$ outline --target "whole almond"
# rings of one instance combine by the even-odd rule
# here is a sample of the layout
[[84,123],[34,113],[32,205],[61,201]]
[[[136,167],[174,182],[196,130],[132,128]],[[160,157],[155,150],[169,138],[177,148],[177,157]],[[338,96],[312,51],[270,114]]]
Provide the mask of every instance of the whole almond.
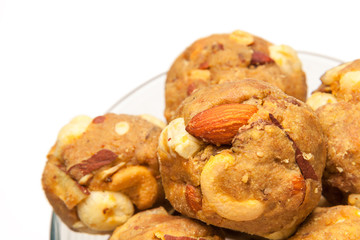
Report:
[[239,128],[244,125],[247,124],[252,115],[258,111],[257,107],[253,105],[245,104],[236,103],[232,104],[225,104],[214,107],[201,112],[195,115],[189,122],[186,127],[186,131],[195,137],[199,138],[206,142],[209,142],[216,145],[231,144],[232,139],[237,133]]

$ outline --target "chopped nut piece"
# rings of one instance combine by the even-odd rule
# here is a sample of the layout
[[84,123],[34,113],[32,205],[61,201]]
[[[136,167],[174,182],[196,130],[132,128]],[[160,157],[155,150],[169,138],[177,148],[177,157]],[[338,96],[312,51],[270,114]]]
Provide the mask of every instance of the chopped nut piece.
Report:
[[253,43],[254,42],[254,38],[251,34],[240,30],[236,30],[230,34],[230,39],[234,40],[235,41],[240,44],[249,45]]
[[99,178],[104,180],[105,179],[107,178],[116,172],[122,167],[125,166],[126,163],[124,162],[120,162],[120,163],[99,173]]
[[252,55],[251,62],[250,64],[255,66],[262,65],[275,62],[274,61],[274,60],[270,58],[267,54],[258,51],[254,51]]
[[348,204],[360,208],[360,194],[350,194],[348,198]]
[[117,134],[122,135],[126,134],[129,130],[130,126],[129,126],[128,122],[122,121],[120,122],[118,122],[115,126],[115,130]]
[[337,101],[334,95],[327,93],[319,92],[315,92],[308,98],[306,102],[313,110],[317,110],[320,107],[326,104],[332,103],[336,103]]
[[82,177],[78,182],[80,185],[86,185],[88,182],[93,176],[93,174],[89,173],[91,174],[88,174]]
[[241,179],[243,183],[247,183],[249,179],[249,174],[247,173],[245,173],[242,177]]
[[341,173],[345,170],[344,169],[340,167],[336,167],[336,169],[339,170],[337,171]]
[[307,153],[303,152],[302,154],[304,159],[307,160],[309,160],[313,158],[313,155],[311,153]]
[[351,71],[353,72],[348,72],[343,75],[340,79],[340,90],[346,93],[350,93],[354,88],[359,90],[360,86],[360,71]]
[[256,155],[261,158],[264,157],[264,153],[259,151],[255,153],[257,154]]
[[344,222],[346,219],[344,218],[338,218],[340,219],[336,220],[335,224]]
[[189,76],[189,78],[194,79],[209,80],[211,76],[211,74],[209,70],[206,70],[197,69],[190,71]]
[[89,125],[92,121],[92,118],[89,117],[84,115],[80,115],[75,117],[59,131],[57,139],[56,150],[55,148],[54,155],[58,158],[62,157],[60,155],[63,150],[64,146],[72,143],[83,134]]
[[192,211],[197,212],[202,209],[202,199],[200,191],[193,186],[191,185],[187,185],[185,194],[186,200],[188,204]]
[[305,197],[306,187],[306,185],[304,177],[301,175],[297,175],[293,177],[292,183],[293,187],[292,192],[293,195],[300,194],[298,193],[303,194],[304,198]]
[[88,159],[81,162],[70,167],[67,172],[71,175],[76,179],[79,180],[84,176],[102,167],[112,163],[113,161],[117,159],[118,155],[113,152],[110,150],[106,149],[102,149],[96,153]]
[[289,159],[285,159],[280,162],[282,162],[287,164],[288,162],[289,164]]
[[273,59],[280,67],[285,73],[291,75],[295,72],[301,71],[302,67],[301,61],[300,60],[297,55],[297,53],[294,49],[289,46],[285,45],[273,45],[269,47],[270,55],[271,59]]
[[163,130],[160,136],[159,143],[159,147],[166,153],[168,153],[174,156],[178,155],[186,159],[190,158],[193,155],[200,150],[202,143],[194,137],[189,134],[185,129],[185,124],[183,118],[179,118],[170,122],[168,126]]
[[103,123],[105,121],[106,117],[104,116],[97,116],[99,117],[95,117],[92,121],[92,123],[99,124],[99,123]]
[[44,188],[45,190],[54,194],[60,199],[62,200],[68,209],[73,209],[75,206],[88,197],[89,193],[86,189],[80,185],[75,181],[64,171],[54,164],[48,162],[46,165],[43,177],[44,181]]
[[332,84],[334,81],[338,81],[340,77],[340,73],[338,73],[352,62],[348,62],[335,67],[329,70],[321,77],[321,82],[322,80],[323,84],[328,85]]

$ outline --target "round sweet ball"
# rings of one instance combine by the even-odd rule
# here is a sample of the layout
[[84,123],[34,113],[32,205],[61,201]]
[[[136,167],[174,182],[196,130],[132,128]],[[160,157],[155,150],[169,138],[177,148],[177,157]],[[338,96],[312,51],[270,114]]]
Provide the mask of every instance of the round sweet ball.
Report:
[[355,240],[360,239],[360,211],[358,208],[351,206],[341,205],[327,208],[316,208],[306,221],[304,222],[293,237],[289,238],[289,240],[326,240],[330,239],[345,240]]
[[173,216],[168,214],[162,206],[154,209],[144,211],[136,214],[132,217],[123,225],[115,229],[109,240],[142,240],[146,239],[179,240],[223,240],[224,238],[219,234],[213,228],[198,221],[180,216]]
[[305,102],[307,91],[306,78],[302,68],[302,64],[295,50],[286,45],[275,45],[261,38],[247,32],[238,30],[228,34],[216,34],[197,40],[188,47],[177,58],[173,63],[167,74],[165,89],[165,99],[166,105],[165,112],[165,116],[168,121],[173,118],[174,112],[183,100],[197,90],[205,86],[230,81],[238,80],[248,78],[253,78],[271,83],[278,87],[286,93],[299,99]]
[[325,135],[327,140],[327,160],[323,178],[324,192],[323,193],[327,200],[334,204],[350,204],[360,207],[360,120],[360,103],[354,104],[343,101],[337,103],[327,104],[321,107],[316,111],[319,117]]
[[247,79],[208,86],[200,89],[184,100],[175,114],[173,119],[160,135],[158,151],[161,174],[166,197],[177,211],[187,216],[198,219],[212,225],[239,231],[272,239],[284,239],[293,233],[298,225],[305,219],[318,204],[322,192],[321,180],[325,164],[326,152],[324,137],[319,120],[313,110],[306,104],[286,94],[276,87],[263,81]]
[[360,163],[360,124],[359,120],[360,116],[360,59],[341,64],[325,72],[321,78],[322,83],[318,89],[309,97],[306,103],[314,109],[319,117],[327,142],[327,157],[323,180],[323,193],[327,200],[333,204],[348,204],[360,207],[360,171],[359,167]]
[[48,160],[45,166],[42,177],[42,184],[46,195],[55,212],[68,227],[75,231],[91,233],[108,233],[124,223],[138,210],[150,208],[165,197],[160,182],[160,176],[157,155],[158,138],[162,129],[160,122],[154,118],[110,113],[94,118],[83,116],[77,116],[60,130],[55,144],[47,155]]

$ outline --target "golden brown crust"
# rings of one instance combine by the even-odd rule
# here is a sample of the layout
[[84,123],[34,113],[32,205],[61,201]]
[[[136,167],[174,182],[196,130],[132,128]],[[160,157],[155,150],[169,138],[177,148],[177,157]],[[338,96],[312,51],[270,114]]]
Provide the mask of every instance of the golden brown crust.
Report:
[[304,101],[306,98],[307,89],[305,75],[301,69],[294,71],[284,71],[270,56],[269,47],[274,45],[269,42],[261,38],[248,33],[253,40],[249,43],[240,42],[233,39],[233,34],[216,34],[197,40],[184,51],[174,62],[168,72],[165,88],[166,107],[165,112],[166,119],[169,120],[180,103],[184,99],[196,90],[202,87],[223,82],[251,78],[265,81],[273,84],[292,96]]
[[289,240],[326,240],[330,239],[345,240],[356,240],[360,238],[360,211],[358,208],[350,206],[334,206],[336,207],[324,208],[316,208],[313,212],[308,218],[301,226],[293,237],[289,238]]
[[[321,178],[325,162],[325,146],[320,124],[314,112],[304,103],[285,94],[277,88],[265,82],[247,79],[239,81],[210,86],[199,90],[183,101],[173,118],[183,117],[185,121],[185,125],[197,114],[215,106],[232,103],[243,103],[255,105],[258,110],[250,119],[247,125],[242,126],[230,145],[222,145],[218,146],[204,143],[200,151],[188,159],[178,156],[174,157],[170,154],[163,154],[161,148],[159,152],[162,178],[166,196],[176,210],[185,215],[196,218],[210,224],[262,236],[267,236],[277,231],[288,230],[301,223],[317,204],[321,195]],[[201,210],[195,211],[194,204],[189,204],[188,185],[192,186],[192,192],[204,194],[204,184],[203,180],[204,170],[208,164],[211,157],[220,154],[225,154],[233,156],[235,160],[222,170],[214,168],[213,171],[220,171],[219,175],[215,178],[213,190],[218,188],[225,194],[239,200],[256,199],[255,203],[265,208],[260,215],[247,221],[239,221],[228,219],[220,215],[206,196],[202,195]],[[302,162],[314,172],[308,175],[309,170],[299,167]],[[195,202],[199,197],[193,193]]]
[[149,240],[170,239],[174,239],[171,237],[179,237],[175,239],[198,240],[196,239],[211,240],[218,240],[225,239],[215,232],[211,227],[194,220],[178,216],[171,216],[161,207],[159,208],[153,209],[138,213],[128,220],[128,222],[122,226],[117,228],[112,235],[109,240]]

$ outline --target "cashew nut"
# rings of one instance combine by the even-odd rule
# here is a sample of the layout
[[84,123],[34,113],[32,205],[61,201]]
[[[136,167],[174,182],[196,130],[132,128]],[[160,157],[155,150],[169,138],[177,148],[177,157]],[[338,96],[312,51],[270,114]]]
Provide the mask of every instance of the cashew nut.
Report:
[[341,90],[346,93],[350,93],[353,89],[359,89],[360,87],[360,71],[352,71],[344,74],[340,79],[340,90]]
[[189,71],[189,78],[192,79],[198,79],[207,80],[205,81],[210,80],[211,76],[211,74],[209,70],[196,69]]
[[289,46],[285,45],[273,45],[269,47],[270,56],[283,71],[288,74],[291,75],[295,72],[301,71],[302,65],[297,53],[294,49]]
[[132,203],[128,197],[122,193],[105,191],[104,192],[98,191],[93,191],[87,199],[86,199],[77,206],[77,212],[80,219],[83,224],[92,229],[100,231],[110,231],[114,229],[118,226],[124,223],[132,216],[134,212],[134,208]]
[[120,134],[120,136],[125,134],[129,131],[130,127],[129,123],[125,121],[121,121],[117,123],[116,123],[115,127],[115,131],[119,136]]
[[236,30],[229,35],[230,39],[234,40],[235,41],[240,44],[249,45],[253,43],[254,42],[254,38],[251,34],[240,30]]
[[79,116],[74,117],[69,123],[62,127],[58,134],[57,139],[56,147],[54,153],[54,155],[58,158],[60,158],[62,150],[65,145],[70,144],[73,142],[83,134],[92,121],[92,120],[93,119],[88,116],[83,115],[79,115]]
[[142,166],[128,166],[127,168],[122,168],[118,171],[111,177],[111,181],[106,183],[104,187],[107,190],[117,192],[119,191],[127,195],[131,200],[137,207],[139,209],[145,209],[151,207],[155,202],[157,198],[158,192],[158,186],[157,182],[155,178],[150,171],[146,167]]
[[200,150],[201,146],[201,142],[191,135],[185,130],[185,124],[183,118],[177,118],[169,123],[169,124],[162,132],[159,139],[159,148],[161,151],[171,155],[171,156],[176,157],[177,154],[186,159],[190,158],[193,155]]
[[225,193],[218,187],[216,182],[219,176],[228,168],[233,166],[235,162],[234,156],[227,152],[223,152],[211,157],[210,158],[204,167],[201,176],[201,188],[203,195],[208,201],[210,206],[212,206],[217,213],[221,216],[227,219],[235,221],[248,221],[253,220],[259,217],[263,212],[265,208],[264,204],[259,201],[255,199],[251,199],[240,201],[229,195]]
[[335,81],[338,81],[340,77],[340,71],[350,64],[352,62],[348,62],[343,64],[342,64],[331,69],[326,72],[321,78],[322,83],[326,85],[330,85],[331,84]]
[[332,94],[319,92],[316,92],[310,96],[307,100],[306,103],[314,110],[318,109],[320,107],[329,103],[336,103],[337,101],[335,97]]
[[348,197],[348,204],[360,208],[360,194],[350,194]]

